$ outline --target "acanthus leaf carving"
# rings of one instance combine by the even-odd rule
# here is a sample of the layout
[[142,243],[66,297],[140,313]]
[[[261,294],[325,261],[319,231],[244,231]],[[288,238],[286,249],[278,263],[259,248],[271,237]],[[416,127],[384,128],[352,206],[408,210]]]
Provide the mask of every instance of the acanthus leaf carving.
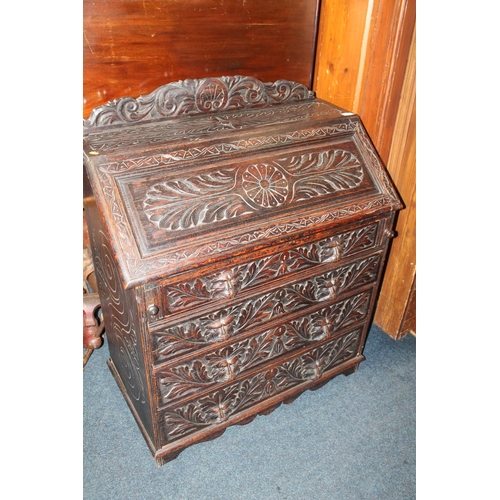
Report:
[[[363,286],[374,281],[377,275],[378,262],[373,262],[374,265],[352,274],[352,280],[346,280],[342,283],[341,275],[338,270],[309,281],[294,284],[283,289],[254,298],[199,318],[155,331],[153,337],[154,355],[158,363],[165,361],[194,347],[201,349],[237,337],[246,329],[250,329],[291,312],[300,310],[315,305],[334,301],[342,293],[359,286]],[[336,329],[359,320],[365,314],[370,295],[367,291],[343,300],[330,306],[335,318],[333,325]],[[333,292],[325,283],[336,283]],[[342,269],[345,274],[350,270],[351,266],[346,266]]]
[[237,167],[229,167],[180,179],[173,179],[153,184],[147,191],[143,201],[143,209],[148,219],[160,229],[175,230],[183,230],[254,213],[263,208],[269,209],[331,194],[338,191],[356,188],[362,181],[364,175],[360,160],[352,153],[342,149],[333,149]]
[[149,94],[138,98],[126,97],[116,99],[94,109],[88,119],[84,121],[84,129],[126,123],[134,123],[169,118],[173,118],[184,115],[197,115],[245,108],[249,108],[302,100],[313,99],[315,94],[302,84],[285,80],[279,80],[273,83],[264,83],[255,78],[246,76],[224,76],[199,79],[190,79],[169,83],[159,87]]
[[353,356],[359,343],[361,330],[358,329],[338,338],[321,345],[302,355],[285,362],[277,367],[257,374],[217,390],[190,403],[168,409],[164,413],[164,429],[166,433],[166,439],[170,442],[212,425],[220,424],[251,406],[277,394],[306,382],[320,378],[327,372]]

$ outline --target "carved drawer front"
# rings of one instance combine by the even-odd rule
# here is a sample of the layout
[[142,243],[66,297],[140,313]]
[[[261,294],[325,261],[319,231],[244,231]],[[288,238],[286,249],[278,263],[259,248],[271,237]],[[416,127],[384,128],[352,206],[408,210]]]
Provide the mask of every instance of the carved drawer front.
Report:
[[163,446],[176,440],[226,422],[230,425],[230,419],[240,413],[253,407],[269,398],[279,395],[304,383],[317,380],[334,368],[356,356],[362,334],[361,327],[332,340],[320,344],[296,357],[292,357],[278,364],[256,372],[244,379],[235,381],[184,404],[176,405],[160,411],[160,423],[163,442]]
[[250,331],[271,321],[278,320],[292,313],[332,303],[360,288],[375,283],[377,279],[381,258],[379,253],[355,262],[328,271],[319,276],[293,283],[234,304],[204,315],[177,324],[152,331],[152,351],[154,363],[161,364],[193,351],[199,355],[202,348],[210,349],[226,341],[231,341]]
[[371,290],[343,300],[305,315],[293,318],[251,336],[202,355],[198,353],[181,363],[161,369],[156,373],[159,395],[159,406],[170,404],[176,400],[206,391],[219,384],[223,384],[242,377],[248,371],[276,358],[337,336],[341,330],[366,319],[371,300]]
[[375,223],[338,234],[324,239],[242,264],[238,264],[209,275],[173,285],[156,286],[146,290],[146,299],[148,307],[148,321],[152,325],[175,314],[206,306],[216,305],[250,291],[257,286],[290,276],[297,272],[327,263],[336,263],[376,246],[379,223]]

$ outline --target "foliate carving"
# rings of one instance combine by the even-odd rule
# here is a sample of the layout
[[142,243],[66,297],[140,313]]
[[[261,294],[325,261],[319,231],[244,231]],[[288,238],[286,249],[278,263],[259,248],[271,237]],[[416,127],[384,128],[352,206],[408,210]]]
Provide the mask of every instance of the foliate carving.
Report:
[[343,233],[337,235],[322,241],[319,244],[321,248],[320,253],[322,262],[334,262],[345,256],[364,250],[373,246],[375,242],[377,224],[361,227],[360,229]]
[[350,204],[321,215],[312,215],[281,223],[274,224],[264,229],[254,229],[243,234],[229,237],[198,246],[192,246],[175,251],[158,258],[139,260],[128,241],[130,235],[124,222],[125,216],[116,217],[115,225],[120,229],[119,237],[122,238],[122,243],[127,260],[128,271],[131,277],[143,277],[163,270],[173,264],[178,264],[190,259],[200,258],[213,255],[230,250],[236,247],[253,243],[282,235],[304,230],[306,228],[318,227],[326,223],[351,217],[355,214],[382,209],[392,202],[392,198],[388,196],[379,196],[373,199]]
[[[336,300],[340,293],[376,281],[378,260],[368,259],[366,261],[341,268],[311,279],[289,285],[279,289],[222,309],[198,318],[153,332],[154,357],[159,361],[164,361],[193,349],[198,349],[233,338],[245,331],[289,313],[298,311],[323,302]],[[358,300],[354,298],[345,299],[345,307]]]
[[[346,300],[270,329],[251,337],[170,368],[163,369],[158,373],[160,392],[164,405],[174,400],[234,379],[241,373],[262,363],[273,359],[282,354],[304,346],[330,338],[341,329],[365,318],[370,303],[366,294]],[[326,282],[326,293],[329,292]]]
[[377,223],[343,233],[309,244],[230,268],[218,273],[175,285],[168,285],[163,288],[163,296],[168,297],[168,303],[167,307],[170,313],[189,309],[210,301],[234,298],[242,291],[282,276],[327,262],[335,262],[342,258],[373,247],[377,231]]
[[161,229],[174,230],[183,230],[238,217],[255,212],[261,208],[269,209],[331,194],[337,191],[353,189],[363,181],[363,170],[360,162],[354,154],[341,149],[337,149],[292,156],[268,162],[262,162],[240,167],[230,167],[181,179],[176,179],[154,184],[146,193],[143,204],[144,211],[151,222]]
[[281,103],[314,98],[314,93],[308,90],[304,85],[284,80],[280,80],[273,83],[264,83],[252,77],[238,76],[224,76],[217,78],[191,79],[167,84],[158,88],[148,95],[136,98],[128,97],[120,98],[94,109],[88,120],[84,120],[84,127],[88,128],[123,123],[130,123],[176,117],[182,115],[196,115],[245,108],[259,107]]
[[308,352],[277,367],[257,374],[247,379],[226,386],[193,402],[179,407],[166,410],[163,417],[164,432],[168,441],[172,441],[208,427],[226,422],[229,418],[258,403],[270,397],[308,381],[316,380],[334,367],[355,356],[360,339],[361,330],[357,330],[344,336],[312,349]]

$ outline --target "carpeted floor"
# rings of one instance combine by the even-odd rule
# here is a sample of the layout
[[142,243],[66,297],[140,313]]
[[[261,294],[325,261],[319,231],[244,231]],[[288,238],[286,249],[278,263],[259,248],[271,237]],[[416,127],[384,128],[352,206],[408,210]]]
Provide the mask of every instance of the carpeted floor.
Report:
[[416,339],[410,335],[396,342],[374,325],[369,334],[364,353],[367,359],[361,364],[357,373],[347,377],[339,376],[318,390],[305,392],[290,405],[282,405],[269,415],[258,417],[248,425],[231,427],[218,439],[187,448],[176,459],[158,468],[106,364],[108,349],[106,344],[91,355],[84,372],[83,392],[84,398],[83,432],[84,444],[83,472],[84,500],[223,500],[283,500],[410,500],[416,498],[416,459],[415,440],[416,418]]

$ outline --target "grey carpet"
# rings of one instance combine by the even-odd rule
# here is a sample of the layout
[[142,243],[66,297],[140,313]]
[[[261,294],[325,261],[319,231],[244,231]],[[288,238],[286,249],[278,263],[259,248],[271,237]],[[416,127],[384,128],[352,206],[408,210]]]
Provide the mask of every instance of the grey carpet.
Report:
[[416,497],[416,459],[415,440],[416,418],[416,339],[410,335],[396,342],[374,325],[369,333],[364,353],[367,358],[354,375],[337,377],[318,390],[305,392],[290,405],[282,405],[268,416],[259,416],[248,425],[229,427],[223,435],[215,440],[190,447],[181,453],[178,458],[158,468],[106,364],[109,355],[107,344],[93,353],[85,368],[83,380],[84,409],[83,482],[85,500],[220,500],[224,499],[245,500],[317,500],[410,500]]

